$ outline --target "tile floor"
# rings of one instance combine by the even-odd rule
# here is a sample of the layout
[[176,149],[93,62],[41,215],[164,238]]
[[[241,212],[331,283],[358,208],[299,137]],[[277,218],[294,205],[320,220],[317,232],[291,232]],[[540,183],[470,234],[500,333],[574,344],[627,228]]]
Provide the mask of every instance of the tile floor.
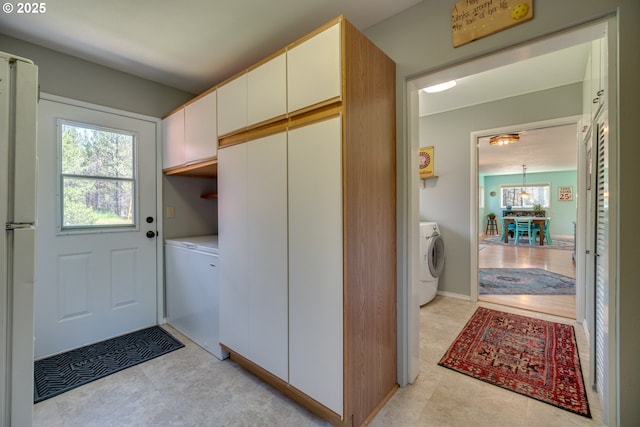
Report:
[[[64,394],[34,405],[34,427],[99,427],[152,426],[156,427],[259,426],[323,426],[327,424],[228,360],[221,362],[171,328],[166,328],[185,344],[185,348],[78,388]],[[588,389],[593,420],[582,417],[438,366],[438,361],[463,327],[478,305],[461,300],[440,296],[421,309],[421,364],[420,375],[414,384],[398,390],[372,421],[370,426],[514,426],[531,427],[602,426],[602,416],[597,397]],[[583,371],[588,373],[588,354],[582,326],[575,324]],[[487,307],[563,322],[568,320],[480,302]]]

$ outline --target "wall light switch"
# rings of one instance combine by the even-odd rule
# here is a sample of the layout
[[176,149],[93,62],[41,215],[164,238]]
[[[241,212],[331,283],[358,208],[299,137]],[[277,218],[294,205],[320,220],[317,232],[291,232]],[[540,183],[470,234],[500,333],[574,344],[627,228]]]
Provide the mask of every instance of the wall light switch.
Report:
[[173,206],[167,206],[166,209],[166,216],[169,220],[170,219],[175,217],[175,210]]

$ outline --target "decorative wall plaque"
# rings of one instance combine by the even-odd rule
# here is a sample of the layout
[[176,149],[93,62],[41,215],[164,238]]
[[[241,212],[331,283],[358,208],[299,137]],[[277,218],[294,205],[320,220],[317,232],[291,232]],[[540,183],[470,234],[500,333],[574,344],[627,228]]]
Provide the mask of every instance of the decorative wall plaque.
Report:
[[533,0],[462,0],[452,6],[452,14],[453,47],[457,47],[533,19]]

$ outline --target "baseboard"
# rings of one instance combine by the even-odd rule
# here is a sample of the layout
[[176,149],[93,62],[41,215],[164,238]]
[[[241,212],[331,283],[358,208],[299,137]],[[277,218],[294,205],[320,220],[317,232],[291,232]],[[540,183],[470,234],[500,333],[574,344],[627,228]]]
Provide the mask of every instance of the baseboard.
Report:
[[471,301],[471,299],[469,295],[467,295],[455,293],[444,291],[437,291],[437,295],[459,299],[467,301]]

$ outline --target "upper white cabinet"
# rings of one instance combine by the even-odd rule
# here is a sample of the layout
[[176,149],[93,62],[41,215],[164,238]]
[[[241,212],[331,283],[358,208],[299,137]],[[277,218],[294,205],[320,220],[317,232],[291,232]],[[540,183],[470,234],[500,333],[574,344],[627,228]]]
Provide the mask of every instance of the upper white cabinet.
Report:
[[286,59],[286,55],[284,52],[249,71],[247,77],[248,115],[248,125],[250,126],[286,116],[287,111],[286,86],[287,78]]
[[[217,155],[216,104],[216,91],[214,90],[198,98],[177,110],[162,120],[163,142],[163,169],[178,168],[208,160],[214,159]],[[204,174],[212,174],[208,169]],[[166,172],[172,174],[175,170]]]
[[185,107],[184,118],[184,152],[184,163],[191,163],[211,158],[217,155],[217,148],[216,111],[217,106],[216,95],[215,90],[189,104]]
[[248,104],[247,93],[247,74],[243,73],[234,79],[224,84],[218,88],[218,136],[223,136],[246,128],[248,122],[247,111]]
[[291,113],[332,99],[341,97],[342,82],[341,51],[341,24],[337,23],[299,44],[287,50],[287,83],[288,111]]
[[162,120],[163,144],[163,169],[179,166],[185,163],[184,143],[185,139],[185,110],[181,108]]

